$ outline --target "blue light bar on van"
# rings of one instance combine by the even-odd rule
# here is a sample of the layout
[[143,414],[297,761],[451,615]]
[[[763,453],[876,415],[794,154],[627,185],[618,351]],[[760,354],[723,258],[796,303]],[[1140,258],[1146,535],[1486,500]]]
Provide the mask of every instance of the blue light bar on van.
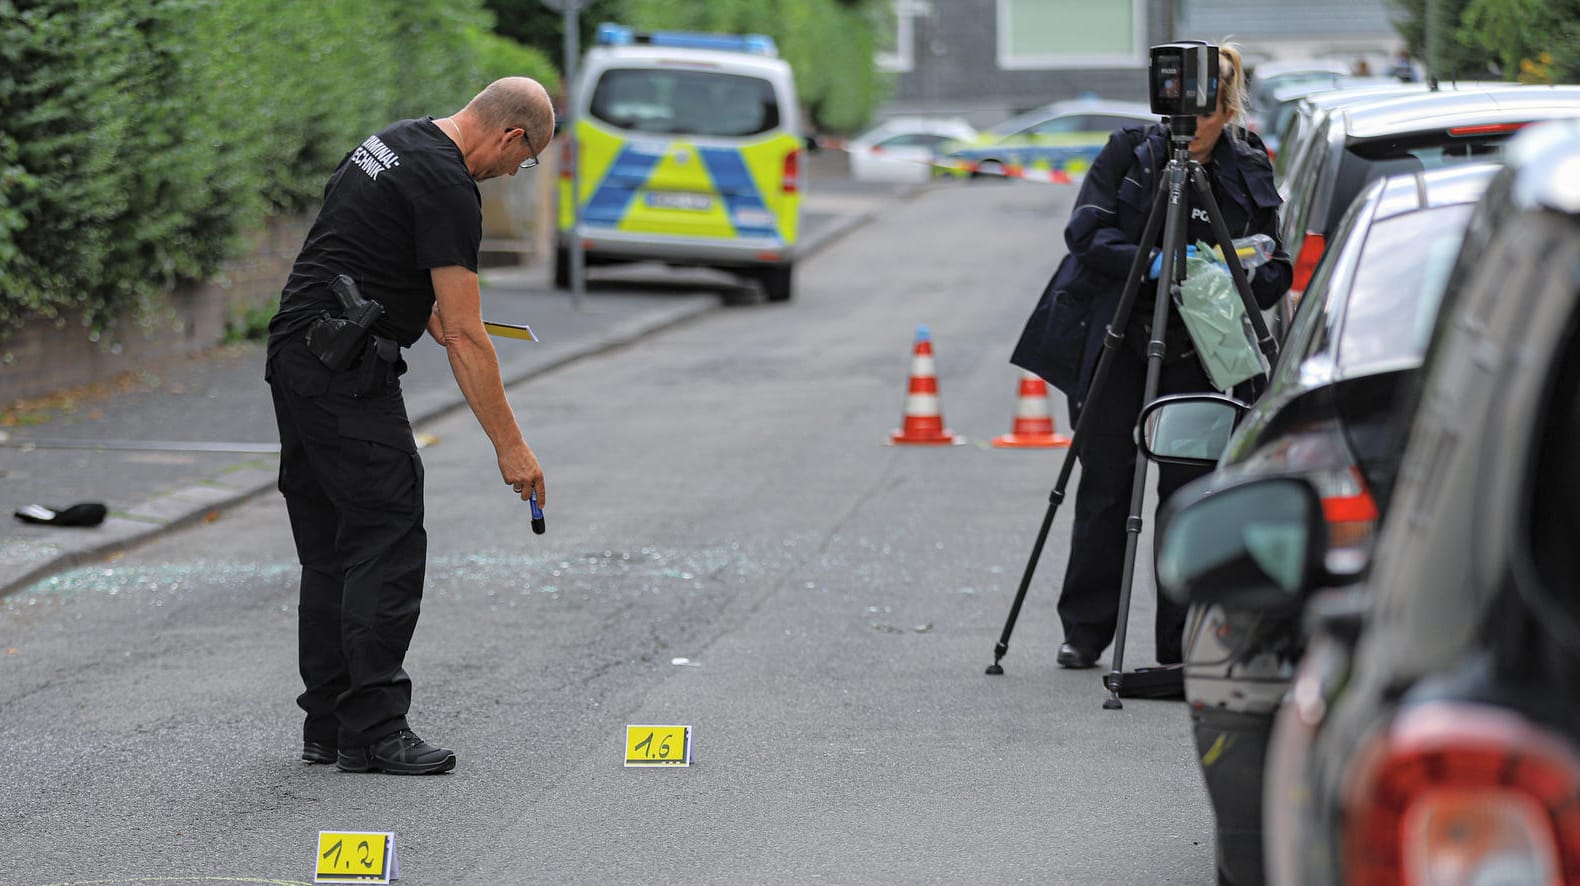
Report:
[[677,48],[706,49],[748,53],[773,58],[777,57],[777,48],[773,39],[767,35],[757,34],[740,35],[669,31],[638,32],[629,27],[605,22],[598,27],[595,39],[598,44],[614,46],[639,44]]

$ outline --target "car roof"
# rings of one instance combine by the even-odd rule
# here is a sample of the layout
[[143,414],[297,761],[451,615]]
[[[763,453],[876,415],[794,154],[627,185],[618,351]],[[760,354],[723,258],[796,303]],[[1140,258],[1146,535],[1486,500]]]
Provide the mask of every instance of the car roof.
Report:
[[936,132],[952,130],[976,130],[965,119],[957,117],[932,117],[911,115],[891,117],[880,121],[865,132],[870,135],[882,132],[901,131]]
[[1083,97],[1074,99],[1056,101],[1005,119],[989,127],[989,131],[1001,134],[1014,131],[1042,120],[1058,115],[1092,113],[1136,116],[1138,120],[1144,118],[1151,120],[1159,119],[1159,115],[1153,114],[1149,105],[1144,103],[1102,99],[1094,97]]
[[1424,86],[1402,83],[1395,78],[1377,77],[1346,77],[1335,83],[1314,83],[1310,82],[1277,87],[1272,94],[1272,101],[1280,103],[1330,93],[1349,93],[1360,96],[1392,91],[1405,92],[1408,87],[1415,86],[1416,90],[1426,89]]
[[1252,67],[1251,78],[1253,82],[1259,79],[1266,80],[1295,74],[1318,73],[1334,73],[1347,75],[1351,73],[1352,67],[1349,63],[1331,59],[1306,59],[1300,60],[1263,62]]
[[722,50],[644,45],[627,45],[609,46],[599,45],[588,52],[588,65],[603,68],[636,67],[649,67],[661,65],[700,66],[716,68],[725,73],[747,73],[769,78],[782,77],[790,71],[789,64],[782,59],[740,52]]
[[1301,98],[1302,103],[1318,113],[1347,105],[1355,105],[1380,102],[1400,98],[1427,94],[1430,90],[1427,85],[1415,83],[1399,83],[1394,85],[1368,86],[1323,91]]
[[1368,138],[1409,132],[1485,123],[1533,121],[1580,115],[1580,87],[1508,87],[1449,92],[1437,92],[1385,99],[1352,107],[1340,107],[1336,113],[1349,137]]
[[1048,113],[1075,113],[1092,112],[1137,113],[1151,117],[1156,116],[1147,103],[1131,101],[1105,99],[1093,96],[1083,96],[1078,98],[1054,101],[1036,110]]

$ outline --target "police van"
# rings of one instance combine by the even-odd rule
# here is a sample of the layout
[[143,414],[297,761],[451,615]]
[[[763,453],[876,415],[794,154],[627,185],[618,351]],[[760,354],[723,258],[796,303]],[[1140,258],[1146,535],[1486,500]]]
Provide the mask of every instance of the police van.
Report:
[[[760,281],[771,301],[789,300],[801,218],[803,140],[792,72],[768,36],[650,32],[605,23],[585,58],[571,111],[573,139],[564,139],[554,271],[556,287],[569,287],[572,237],[580,239],[588,265],[633,261],[660,261],[671,265],[719,268]],[[577,203],[572,204],[572,162],[576,164]],[[581,217],[572,231],[576,208]]]

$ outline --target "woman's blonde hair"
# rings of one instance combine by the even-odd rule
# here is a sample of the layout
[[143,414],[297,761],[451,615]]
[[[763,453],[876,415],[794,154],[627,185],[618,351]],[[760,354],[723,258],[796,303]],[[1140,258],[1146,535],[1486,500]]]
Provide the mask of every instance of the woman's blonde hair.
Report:
[[1226,41],[1219,45],[1220,91],[1220,102],[1228,114],[1229,121],[1244,124],[1248,110],[1242,57],[1238,45]]

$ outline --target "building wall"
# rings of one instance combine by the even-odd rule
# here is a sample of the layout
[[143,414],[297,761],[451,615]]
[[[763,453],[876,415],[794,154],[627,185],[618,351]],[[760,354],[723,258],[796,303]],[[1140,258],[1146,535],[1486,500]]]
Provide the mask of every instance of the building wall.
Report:
[[1324,0],[1320,3],[1267,0],[1252,3],[1247,0],[1182,0],[1177,23],[1180,38],[1219,41],[1231,38],[1245,50],[1248,62],[1332,58],[1353,63],[1365,58],[1375,74],[1386,65],[1404,45],[1393,24],[1395,13],[1385,0]]
[[[998,61],[998,0],[895,0],[897,14],[910,20],[908,39],[897,56],[909,62],[909,69],[895,73],[895,90],[878,117],[914,114],[963,116],[976,126],[989,126],[1012,114],[1053,101],[1089,93],[1111,99],[1146,100],[1145,59],[1133,66],[1079,69],[1003,70]],[[1325,0],[1315,3],[1293,0],[1146,0],[1147,45],[1179,39],[1232,40],[1241,46],[1252,69],[1260,61],[1331,57],[1353,64],[1365,58],[1373,73],[1384,70],[1402,44],[1393,26],[1387,0]]]
[[[896,73],[895,91],[878,116],[917,114],[961,116],[978,126],[990,125],[1012,114],[1058,100],[1090,94],[1112,99],[1145,100],[1145,62],[1132,67],[1088,69],[1004,70],[998,64],[998,0],[933,0],[921,3],[899,0],[899,14],[904,15],[907,6],[924,10],[911,16],[910,70]],[[1149,36],[1164,33],[1170,0],[1147,0],[1147,43],[1158,42]]]

